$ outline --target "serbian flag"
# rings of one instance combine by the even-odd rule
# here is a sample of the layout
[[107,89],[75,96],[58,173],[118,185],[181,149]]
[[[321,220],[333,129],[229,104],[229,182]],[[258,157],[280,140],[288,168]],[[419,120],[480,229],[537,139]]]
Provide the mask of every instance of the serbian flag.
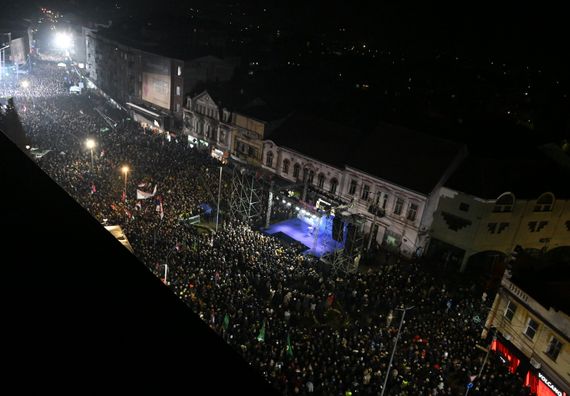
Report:
[[93,194],[97,191],[96,188],[95,184],[93,182],[91,185],[91,193]]

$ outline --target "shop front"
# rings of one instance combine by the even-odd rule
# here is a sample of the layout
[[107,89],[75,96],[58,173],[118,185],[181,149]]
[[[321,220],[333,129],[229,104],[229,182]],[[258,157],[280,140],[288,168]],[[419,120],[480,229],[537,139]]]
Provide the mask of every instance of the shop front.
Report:
[[157,113],[153,111],[132,103],[128,102],[126,104],[133,119],[135,121],[141,124],[145,128],[161,133],[166,131],[166,123],[168,116]]
[[387,250],[389,250],[395,252],[399,251],[400,247],[402,243],[402,239],[401,235],[392,231],[388,229],[387,228],[384,234],[382,246]]
[[491,343],[491,350],[495,351],[500,359],[507,367],[509,372],[518,374],[525,378],[525,385],[529,387],[533,395],[540,396],[568,396],[568,388],[560,378],[545,365],[533,359],[526,357],[516,346],[506,339],[500,334],[498,338]]
[[549,376],[540,370],[529,370],[525,378],[525,385],[529,386],[532,392],[539,396],[566,396],[568,395],[558,383]]
[[210,153],[212,157],[225,164],[228,160],[230,153],[228,152],[224,152],[224,151],[214,147],[212,147],[212,149]]

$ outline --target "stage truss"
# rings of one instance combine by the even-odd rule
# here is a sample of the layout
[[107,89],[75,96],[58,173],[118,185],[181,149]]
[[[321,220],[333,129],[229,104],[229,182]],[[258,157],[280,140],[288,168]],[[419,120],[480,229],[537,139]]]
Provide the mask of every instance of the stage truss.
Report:
[[[365,221],[361,215],[344,215],[338,214],[335,216],[341,216],[342,221],[348,224],[352,224],[354,227],[346,237],[345,247],[338,249],[334,249],[332,253],[326,255],[321,258],[322,261],[330,265],[333,274],[342,273],[355,273],[358,269],[359,262],[364,248],[364,236],[363,229]],[[332,235],[332,221],[326,221],[326,233]],[[331,244],[334,237],[326,243]]]
[[259,177],[259,173],[254,170],[246,166],[236,165],[233,169],[230,200],[229,204],[230,210],[230,217],[241,220],[251,226],[254,226],[263,221],[264,208],[267,200],[265,196],[267,192],[264,181]]

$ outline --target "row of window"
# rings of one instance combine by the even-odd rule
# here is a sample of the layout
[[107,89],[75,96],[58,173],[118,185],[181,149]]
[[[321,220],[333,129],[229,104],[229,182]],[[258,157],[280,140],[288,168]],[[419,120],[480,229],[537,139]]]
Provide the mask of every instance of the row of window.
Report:
[[[496,200],[493,212],[512,212],[515,200],[513,193],[505,193]],[[534,207],[534,212],[548,212],[552,211],[555,199],[553,194],[549,193],[544,193],[538,198]]]
[[[496,223],[497,222],[492,222],[487,224],[488,232],[492,234],[499,234],[507,229],[510,223],[506,222]],[[548,226],[548,221],[530,221],[527,225],[530,232],[540,232],[547,224]]]
[[[418,204],[410,203],[406,217],[410,221],[415,221],[417,214],[418,208]],[[405,201],[401,197],[397,197],[394,205],[393,212],[396,215],[401,215],[402,213]],[[378,207],[380,204],[380,199],[381,195],[383,196],[382,207],[385,211],[388,197],[387,193],[377,192],[376,197],[375,203]],[[362,188],[361,195],[361,199],[368,201],[370,193],[370,186],[365,184]],[[351,180],[349,191],[349,195],[355,195],[358,184],[356,180]]]
[[[553,335],[552,334],[545,352],[544,353],[548,356],[555,362],[557,358],[563,345],[560,340]],[[528,317],[524,332],[522,333],[532,341],[538,331],[540,324],[532,318]],[[510,322],[511,322],[516,312],[518,307],[513,301],[509,301],[506,308],[504,313],[504,317]]]
[[217,109],[212,107],[199,104],[195,104],[195,110],[197,113],[205,115],[212,118],[217,118],[216,113],[217,115]]
[[[411,203],[406,217],[410,221],[415,221],[417,216],[418,206],[417,204]],[[386,209],[388,197],[389,194],[377,192],[375,205],[380,206],[381,196],[383,197],[381,209]],[[314,178],[314,171],[305,168],[303,171],[303,181],[307,181],[309,184],[313,184]],[[397,215],[401,215],[403,210],[404,200],[398,197],[396,200],[393,213]],[[363,185],[361,195],[362,200],[368,201],[370,196],[370,185]],[[332,194],[336,193],[338,185],[338,180],[334,177],[330,182],[329,192]],[[293,176],[295,179],[299,179],[301,168],[300,164],[295,163],[293,167]],[[324,188],[325,176],[321,172],[318,176],[317,187],[322,189]],[[290,160],[286,159],[283,162],[282,173],[289,174]],[[352,180],[349,189],[349,195],[355,195],[357,186],[356,180]],[[266,157],[266,166],[272,167],[273,163],[273,154],[270,150]]]

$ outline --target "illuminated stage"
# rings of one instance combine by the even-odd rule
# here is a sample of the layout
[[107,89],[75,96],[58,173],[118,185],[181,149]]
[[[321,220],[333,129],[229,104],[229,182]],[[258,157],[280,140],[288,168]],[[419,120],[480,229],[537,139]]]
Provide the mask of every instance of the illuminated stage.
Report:
[[[302,218],[294,218],[271,225],[268,229],[264,230],[264,233],[271,235],[282,233],[305,246],[307,250],[303,251],[303,254],[308,254],[319,257],[332,252],[343,247],[343,244],[334,240],[331,235],[332,223],[332,218],[323,216],[319,222],[319,218],[312,218],[309,216],[299,216]],[[315,227],[318,226],[318,238],[315,238]]]

